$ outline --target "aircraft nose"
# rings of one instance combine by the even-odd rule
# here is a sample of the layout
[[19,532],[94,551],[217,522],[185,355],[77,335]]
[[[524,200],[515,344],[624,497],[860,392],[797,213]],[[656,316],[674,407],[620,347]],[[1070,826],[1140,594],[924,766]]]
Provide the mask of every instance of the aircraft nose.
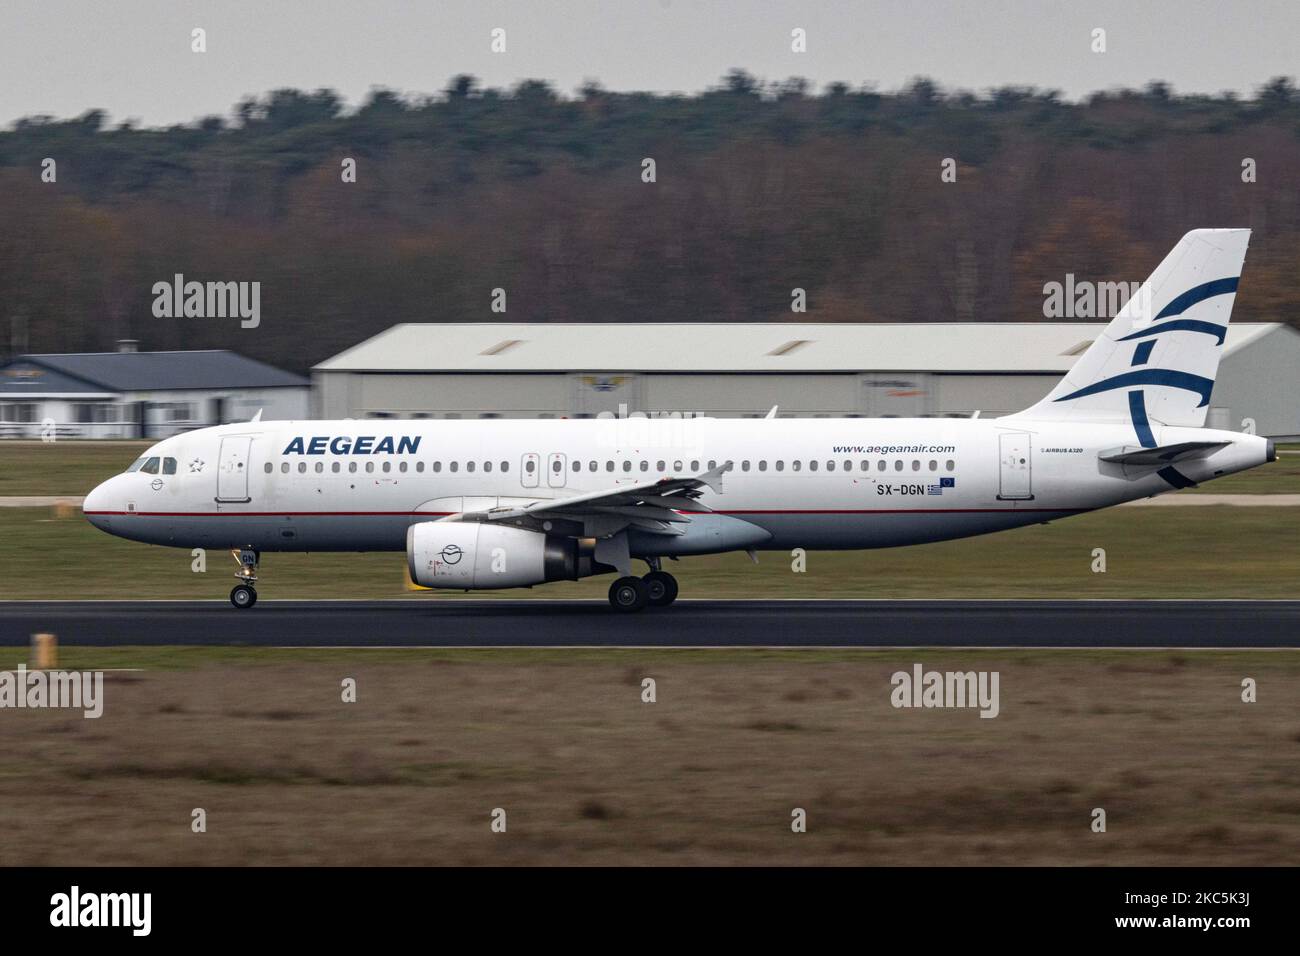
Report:
[[108,514],[110,497],[107,488],[110,482],[103,482],[90,491],[85,497],[82,504],[83,514],[92,525],[105,531],[108,524]]

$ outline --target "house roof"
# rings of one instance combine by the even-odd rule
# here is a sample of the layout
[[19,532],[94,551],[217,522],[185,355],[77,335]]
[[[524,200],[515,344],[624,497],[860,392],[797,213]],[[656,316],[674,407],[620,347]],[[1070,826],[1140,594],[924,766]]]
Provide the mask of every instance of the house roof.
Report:
[[303,377],[227,350],[32,354],[20,356],[0,369],[0,393],[11,396],[15,394],[61,394],[148,391],[182,389],[305,387],[310,383]]
[[[1105,326],[1105,322],[1036,323],[969,323],[857,324],[749,323],[399,324],[313,367],[318,372],[554,372],[584,370],[686,372],[732,371],[774,373],[832,371],[1065,372]],[[1296,332],[1279,323],[1232,323],[1226,336],[1225,356],[1275,331]]]

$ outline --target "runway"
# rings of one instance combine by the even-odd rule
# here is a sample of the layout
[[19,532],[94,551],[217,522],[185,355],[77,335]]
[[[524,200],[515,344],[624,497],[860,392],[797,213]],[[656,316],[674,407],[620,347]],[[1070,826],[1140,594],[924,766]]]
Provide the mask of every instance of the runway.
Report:
[[683,600],[668,609],[618,615],[604,601],[576,602],[518,600],[298,601],[261,601],[252,610],[238,611],[225,602],[0,602],[0,646],[27,646],[33,633],[54,632],[62,645],[187,645],[329,647],[433,646],[442,647],[1029,647],[1300,648],[1300,601],[739,601]]

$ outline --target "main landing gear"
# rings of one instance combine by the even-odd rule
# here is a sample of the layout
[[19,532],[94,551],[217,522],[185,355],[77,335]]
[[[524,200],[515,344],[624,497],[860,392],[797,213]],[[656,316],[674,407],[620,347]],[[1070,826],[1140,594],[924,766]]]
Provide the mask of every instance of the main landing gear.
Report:
[[232,550],[232,555],[240,565],[240,570],[234,574],[239,583],[230,592],[231,603],[238,609],[245,609],[250,608],[256,603],[257,597],[254,585],[257,580],[257,570],[259,555],[257,551],[249,549],[237,550]]
[[673,603],[678,595],[678,584],[674,576],[661,570],[659,558],[646,558],[647,564],[653,569],[643,577],[628,576],[617,579],[609,588],[609,601],[616,610],[627,612],[639,611],[646,607],[665,607]]

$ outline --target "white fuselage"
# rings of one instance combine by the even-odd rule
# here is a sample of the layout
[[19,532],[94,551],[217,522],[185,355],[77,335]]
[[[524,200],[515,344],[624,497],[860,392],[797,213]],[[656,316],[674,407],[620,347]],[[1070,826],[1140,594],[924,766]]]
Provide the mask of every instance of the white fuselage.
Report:
[[[733,462],[720,491],[705,491],[697,504],[763,529],[770,537],[749,545],[763,549],[856,549],[886,547],[968,536],[1036,523],[1167,492],[1177,486],[1154,470],[1101,462],[1099,454],[1136,443],[1130,426],[1009,419],[864,419],[380,420],[265,422],[222,425],[159,441],[144,458],[175,459],[174,473],[134,471],[109,479],[87,496],[84,513],[97,527],[124,538],[179,547],[245,548],[260,551],[403,551],[409,525],[458,514],[705,472],[716,464]],[[1272,453],[1265,439],[1236,432],[1155,426],[1155,440],[1162,445],[1196,440],[1228,443],[1210,455],[1177,463],[1178,483],[1200,482],[1262,464]],[[675,546],[641,534],[632,543],[632,554],[708,553],[736,548],[725,537],[688,536]]]

